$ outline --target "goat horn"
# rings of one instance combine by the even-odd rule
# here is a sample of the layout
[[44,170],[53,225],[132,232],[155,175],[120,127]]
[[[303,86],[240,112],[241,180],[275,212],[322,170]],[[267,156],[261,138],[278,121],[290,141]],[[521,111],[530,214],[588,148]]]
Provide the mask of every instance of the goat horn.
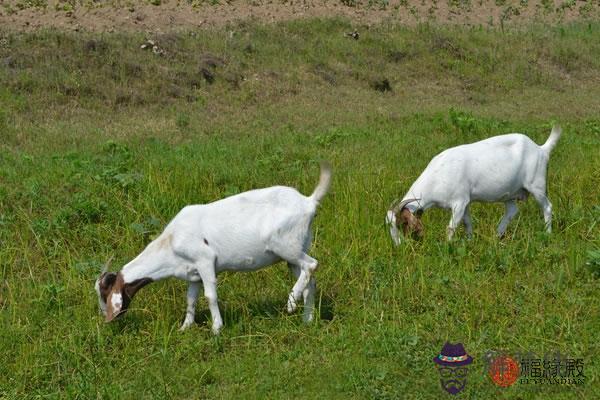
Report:
[[105,273],[107,272],[114,257],[114,255],[115,254],[111,255],[104,265],[104,266],[101,273]]
[[421,199],[416,198],[412,198],[410,199],[406,199],[398,203],[397,204],[397,199],[391,204],[389,209],[394,211],[395,212],[402,210],[406,205],[410,203],[415,201],[419,201]]

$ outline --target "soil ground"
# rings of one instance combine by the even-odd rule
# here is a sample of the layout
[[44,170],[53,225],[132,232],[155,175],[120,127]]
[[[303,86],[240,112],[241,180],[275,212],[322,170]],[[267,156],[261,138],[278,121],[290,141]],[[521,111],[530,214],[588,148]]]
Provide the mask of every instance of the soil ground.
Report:
[[50,28],[80,31],[107,32],[119,31],[168,32],[195,29],[199,27],[222,27],[249,20],[269,23],[301,18],[322,17],[344,17],[361,26],[382,23],[397,23],[410,26],[425,22],[444,24],[457,24],[477,26],[514,25],[533,22],[551,24],[583,19],[595,20],[599,17],[600,2],[564,1],[468,1],[463,0],[445,1],[417,1],[395,0],[287,1],[238,0],[229,2],[179,1],[115,1],[7,0],[0,3],[0,26],[5,29],[29,31]]

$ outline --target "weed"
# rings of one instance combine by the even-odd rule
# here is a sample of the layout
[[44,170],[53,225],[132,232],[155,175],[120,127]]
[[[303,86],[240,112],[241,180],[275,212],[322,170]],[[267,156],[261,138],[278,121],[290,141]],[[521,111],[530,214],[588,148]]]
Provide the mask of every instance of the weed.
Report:
[[359,0],[340,0],[343,5],[350,7],[357,7],[359,3]]
[[180,129],[184,129],[188,127],[190,124],[190,118],[188,114],[186,113],[181,113],[177,115],[176,124]]
[[66,289],[65,287],[59,284],[52,283],[48,283],[41,287],[42,293],[42,297],[37,301],[43,303],[44,307],[49,311],[55,308],[57,308],[63,305],[61,295]]
[[449,111],[449,116],[451,124],[463,134],[467,134],[475,132],[478,128],[478,123],[476,119],[469,113],[453,109],[452,107]]
[[587,259],[586,265],[590,271],[592,275],[596,278],[600,278],[600,249],[598,250],[594,250],[588,251],[587,255],[588,261]]
[[47,8],[48,5],[47,0],[21,0],[16,3],[16,7],[20,10],[22,10],[30,8]]

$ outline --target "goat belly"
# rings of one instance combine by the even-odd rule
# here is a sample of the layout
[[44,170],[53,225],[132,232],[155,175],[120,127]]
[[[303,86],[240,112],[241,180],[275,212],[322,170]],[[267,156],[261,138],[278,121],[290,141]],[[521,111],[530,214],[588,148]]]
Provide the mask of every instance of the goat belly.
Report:
[[232,257],[225,256],[223,260],[217,257],[216,268],[217,272],[224,271],[254,271],[270,265],[279,261],[280,261],[280,258],[271,252],[265,251],[265,252],[241,256],[237,255]]

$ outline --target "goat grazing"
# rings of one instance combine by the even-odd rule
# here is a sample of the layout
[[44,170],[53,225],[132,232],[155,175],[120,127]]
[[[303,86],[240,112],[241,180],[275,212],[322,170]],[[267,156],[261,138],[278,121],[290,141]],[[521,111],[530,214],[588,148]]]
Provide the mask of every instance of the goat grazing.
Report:
[[546,178],[548,161],[552,150],[561,136],[561,127],[554,126],[547,141],[541,147],[525,135],[515,133],[492,137],[475,143],[458,146],[446,150],[434,157],[400,202],[394,202],[387,212],[386,221],[390,226],[390,234],[396,246],[400,243],[399,228],[401,227],[405,235],[410,233],[422,236],[423,226],[420,218],[423,211],[434,206],[452,210],[452,215],[447,231],[449,241],[460,222],[464,223],[468,237],[472,236],[472,226],[468,205],[473,201],[505,203],[505,213],[497,229],[498,236],[503,236],[508,224],[518,211],[515,200],[525,200],[529,193],[533,195],[543,211],[546,230],[551,233],[552,206],[546,195]]
[[175,277],[188,281],[186,316],[181,329],[191,326],[194,321],[196,300],[202,283],[211,314],[213,333],[218,334],[223,324],[217,301],[217,274],[222,271],[253,271],[270,265],[282,260],[286,261],[297,279],[288,298],[287,312],[294,312],[301,295],[304,301],[304,321],[312,321],[316,286],[314,275],[318,262],[307,254],[312,241],[311,226],[319,203],[328,191],[331,180],[331,169],[328,163],[322,163],[319,182],[312,195],[306,197],[293,188],[278,186],[248,191],[206,205],[191,205],[183,208],[166,227],[163,232],[134,259],[117,272],[103,272],[95,284],[101,311],[109,322],[126,311],[135,293],[145,285],[164,278]]

